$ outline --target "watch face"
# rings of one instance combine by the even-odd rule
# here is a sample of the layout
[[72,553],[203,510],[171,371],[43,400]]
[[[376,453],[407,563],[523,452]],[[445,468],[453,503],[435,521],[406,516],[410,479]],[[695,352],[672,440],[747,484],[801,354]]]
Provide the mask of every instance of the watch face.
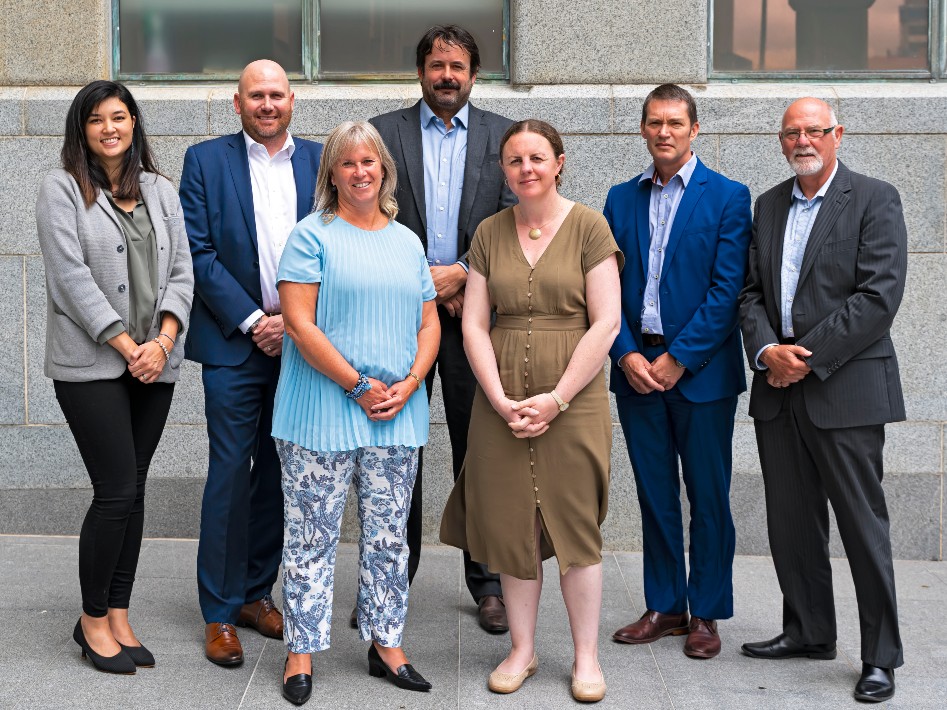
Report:
[[569,406],[569,403],[567,403],[563,402],[563,403],[559,405],[559,412],[563,412],[567,410]]

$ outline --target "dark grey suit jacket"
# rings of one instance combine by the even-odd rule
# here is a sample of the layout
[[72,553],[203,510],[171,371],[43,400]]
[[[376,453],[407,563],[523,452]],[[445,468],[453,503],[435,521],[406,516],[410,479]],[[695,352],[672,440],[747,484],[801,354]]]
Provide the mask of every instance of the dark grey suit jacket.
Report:
[[[813,226],[804,254],[792,310],[796,342],[814,353],[808,360],[812,372],[801,381],[808,415],[819,428],[839,428],[879,424],[906,419],[895,349],[889,331],[903,295],[907,260],[906,231],[899,194],[891,184],[852,172],[841,161]],[[783,245],[794,179],[789,179],[760,196],[756,204],[746,286],[740,294],[740,314],[745,350],[752,366],[761,347],[780,341],[780,273]],[[751,393],[750,416],[765,421],[777,416],[785,391],[767,385],[765,372],[755,372]]]
[[[499,142],[512,121],[502,116],[476,108],[469,104],[466,162],[458,223],[458,254],[464,262],[476,229],[484,219],[515,203],[516,199],[505,184],[499,164]],[[427,251],[427,232],[420,113],[421,100],[412,106],[374,117],[370,121],[378,130],[397,165],[397,190],[395,195],[399,208],[397,220],[416,233]]]

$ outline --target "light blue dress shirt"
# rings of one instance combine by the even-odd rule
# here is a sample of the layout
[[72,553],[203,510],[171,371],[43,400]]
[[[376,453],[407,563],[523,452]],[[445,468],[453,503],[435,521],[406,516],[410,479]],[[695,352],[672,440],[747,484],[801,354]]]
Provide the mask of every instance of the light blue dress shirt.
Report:
[[696,167],[697,156],[692,152],[691,157],[678,172],[663,186],[653,163],[641,176],[639,184],[646,180],[651,181],[651,195],[649,213],[650,241],[648,261],[648,276],[642,308],[642,332],[648,334],[663,334],[663,327],[661,322],[659,289],[664,257],[674,218],[684,192]]
[[452,119],[452,129],[448,131],[443,120],[435,115],[427,104],[422,100],[420,111],[427,231],[427,261],[430,266],[447,266],[458,262],[458,223],[466,160],[469,104],[465,104]]
[[[318,213],[312,213],[297,224],[290,235],[280,261],[277,282],[320,283],[315,317],[316,323],[343,358],[359,372],[390,385],[407,377],[416,356],[423,302],[433,300],[436,294],[421,245],[415,234],[394,220],[377,232],[359,229],[338,217],[326,226]],[[272,435],[313,451],[328,452],[350,451],[361,447],[401,445],[414,448],[427,443],[429,410],[424,381],[392,421],[371,421],[357,402],[345,396],[344,388],[309,365],[290,337],[284,337],[281,369],[275,400]]]
[[[835,177],[838,167],[838,160],[829,178],[811,199],[806,198],[799,185],[798,178],[794,181],[792,193],[792,202],[788,215],[783,245],[780,275],[780,296],[781,338],[795,338],[792,317],[792,308],[798,284],[799,274],[809,238],[827,191]],[[777,344],[773,343],[765,346],[757,353],[756,364],[758,369],[768,369],[758,358],[767,348]]]

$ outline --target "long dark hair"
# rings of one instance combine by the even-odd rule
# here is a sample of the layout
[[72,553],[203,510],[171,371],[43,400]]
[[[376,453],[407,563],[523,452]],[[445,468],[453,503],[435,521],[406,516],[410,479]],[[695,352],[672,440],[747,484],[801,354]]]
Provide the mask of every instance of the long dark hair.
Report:
[[140,199],[139,179],[142,171],[159,173],[144,131],[143,122],[136,102],[128,89],[120,83],[97,79],[81,89],[74,99],[67,113],[63,147],[61,151],[62,166],[76,181],[87,206],[95,202],[100,189],[111,189],[111,183],[105,170],[88,148],[85,127],[90,114],[104,101],[111,98],[117,98],[126,106],[130,115],[135,119],[133,128],[132,141],[124,156],[117,182],[117,190],[113,196],[122,199]]

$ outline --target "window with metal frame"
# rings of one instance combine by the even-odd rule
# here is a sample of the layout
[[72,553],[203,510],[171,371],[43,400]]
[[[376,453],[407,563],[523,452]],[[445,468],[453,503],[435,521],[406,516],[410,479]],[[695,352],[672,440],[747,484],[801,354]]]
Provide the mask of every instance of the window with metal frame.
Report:
[[936,78],[944,75],[945,58],[943,17],[946,0],[710,0],[710,77],[715,78],[786,78],[809,79],[842,78]]
[[415,47],[422,34],[434,24],[456,24],[468,29],[477,41],[481,56],[480,78],[502,80],[509,79],[508,38],[509,0],[443,0],[436,4],[423,0],[182,0],[113,0],[113,74],[120,80],[227,80],[235,78],[246,64],[257,58],[270,58],[280,63],[294,80],[400,80],[416,78]]

